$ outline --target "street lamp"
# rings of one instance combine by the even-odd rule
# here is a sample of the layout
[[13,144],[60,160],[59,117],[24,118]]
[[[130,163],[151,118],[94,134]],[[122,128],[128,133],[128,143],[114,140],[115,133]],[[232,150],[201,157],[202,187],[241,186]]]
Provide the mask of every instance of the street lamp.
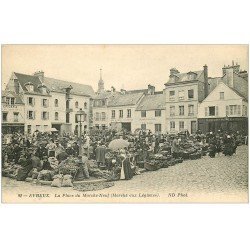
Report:
[[80,110],[76,112],[76,117],[78,124],[79,122],[80,132],[80,140],[79,151],[79,155],[82,155],[82,123],[84,122],[85,118],[85,113],[82,109],[81,107]]

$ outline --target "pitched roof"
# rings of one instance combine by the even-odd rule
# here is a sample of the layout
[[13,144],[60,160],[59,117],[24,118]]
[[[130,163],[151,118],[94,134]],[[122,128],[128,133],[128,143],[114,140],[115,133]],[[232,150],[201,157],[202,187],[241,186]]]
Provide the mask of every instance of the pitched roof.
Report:
[[[174,74],[177,78],[178,79],[174,82],[173,83],[170,77],[167,83],[166,84],[166,85],[179,84],[177,83],[191,82],[195,80],[199,80],[202,75],[204,71],[205,70],[202,70],[198,71],[191,71],[184,73],[178,73]],[[194,74],[194,78],[192,79],[191,80],[189,76],[191,73]]]
[[117,93],[119,92],[104,91],[106,92],[96,93],[93,97],[93,99],[96,100],[105,99],[111,97],[113,95],[119,94]]
[[246,101],[247,101],[249,100],[245,97],[247,96],[245,96],[239,92],[235,89],[227,85],[230,89],[234,91],[235,93],[241,97]]
[[28,83],[32,83],[34,87],[34,92],[39,93],[41,93],[40,89],[37,87],[42,84],[38,76],[28,75],[14,72],[15,76],[17,77],[18,81],[19,82],[21,86],[24,91],[28,92],[28,90],[25,85]]
[[223,82],[221,77],[217,77],[211,78],[209,76],[208,80],[209,88],[209,93],[221,82]]
[[138,111],[145,110],[150,110],[165,109],[165,102],[166,102],[165,98],[165,94],[160,93],[162,94],[149,95],[145,95],[138,105],[139,106],[135,109]]
[[121,94],[110,97],[108,101],[108,105],[109,107],[126,106],[133,105],[137,104],[137,103],[143,95],[143,92],[138,92],[140,93],[129,93]]
[[53,92],[65,93],[65,88],[69,87],[70,85],[74,88],[71,91],[72,94],[81,95],[92,96],[94,95],[94,91],[92,87],[89,85],[82,84],[78,83],[61,80],[48,77],[44,77],[44,84]]

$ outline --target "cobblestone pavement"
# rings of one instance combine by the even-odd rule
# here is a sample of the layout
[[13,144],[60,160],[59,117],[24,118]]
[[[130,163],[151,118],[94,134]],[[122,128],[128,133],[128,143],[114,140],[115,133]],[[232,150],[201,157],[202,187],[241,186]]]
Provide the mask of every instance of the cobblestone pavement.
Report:
[[[112,193],[118,202],[195,202],[248,202],[248,147],[244,145],[237,148],[236,154],[230,157],[222,155],[211,158],[207,156],[197,160],[188,160],[176,165],[153,172],[146,172],[127,181],[117,181],[113,187],[98,191],[85,193],[93,196],[100,194],[105,195],[109,194],[109,197],[95,198],[91,197],[87,197],[76,199],[68,197],[68,201],[81,202],[88,201],[97,202],[110,202]],[[58,189],[47,186],[38,186],[23,182],[22,183],[6,178],[2,178],[2,197],[13,196],[17,192],[28,192],[51,193],[51,202],[56,194],[63,194],[74,195],[78,192],[67,187]],[[59,202],[64,200],[54,199],[54,202]]]

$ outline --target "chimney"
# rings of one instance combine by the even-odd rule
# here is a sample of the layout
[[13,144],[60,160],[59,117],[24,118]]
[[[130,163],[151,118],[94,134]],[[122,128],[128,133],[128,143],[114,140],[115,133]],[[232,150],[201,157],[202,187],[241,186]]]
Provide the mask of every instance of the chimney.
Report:
[[234,83],[233,76],[234,78],[233,74],[234,76],[234,70],[231,66],[230,68],[226,69],[226,73],[225,80],[226,78],[226,83],[228,86],[233,88],[234,87]]
[[153,86],[149,84],[148,87],[148,94],[150,95],[154,95],[155,93],[155,86]]
[[14,90],[16,94],[19,94],[20,92],[19,84],[18,79],[14,79]]
[[180,73],[176,68],[171,68],[170,71],[170,76]]
[[44,72],[42,71],[38,71],[34,73],[34,76],[38,76],[42,84],[44,81]]
[[121,94],[124,94],[122,95],[126,94],[126,90],[125,89],[122,89],[120,90]]
[[205,65],[203,66],[204,70],[204,97],[205,99],[208,95],[208,69],[207,65]]

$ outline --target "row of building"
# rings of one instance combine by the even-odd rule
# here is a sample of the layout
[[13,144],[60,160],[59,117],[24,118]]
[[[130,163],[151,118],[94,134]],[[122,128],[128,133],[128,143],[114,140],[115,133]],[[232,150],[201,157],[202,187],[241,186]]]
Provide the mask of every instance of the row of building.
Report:
[[78,132],[78,125],[75,114],[81,109],[85,112],[85,120],[83,126],[85,131],[95,128],[100,129],[112,128],[118,130],[125,129],[133,132],[139,129],[150,130],[154,133],[175,133],[186,130],[193,134],[199,129],[203,132],[221,130],[240,130],[247,131],[248,123],[248,72],[240,70],[240,65],[232,63],[232,65],[224,66],[220,77],[212,78],[208,76],[208,68],[205,64],[202,70],[180,73],[175,67],[170,70],[169,80],[165,84],[163,91],[155,91],[155,87],[149,84],[146,89],[116,91],[114,87],[109,90],[105,90],[102,74],[98,83],[98,90],[95,94],[92,86],[45,77],[42,71],[37,72],[32,75],[27,75],[13,72],[5,90],[2,94],[2,133],[10,133],[17,131],[32,133],[37,130],[44,131],[58,130],[60,132]]

